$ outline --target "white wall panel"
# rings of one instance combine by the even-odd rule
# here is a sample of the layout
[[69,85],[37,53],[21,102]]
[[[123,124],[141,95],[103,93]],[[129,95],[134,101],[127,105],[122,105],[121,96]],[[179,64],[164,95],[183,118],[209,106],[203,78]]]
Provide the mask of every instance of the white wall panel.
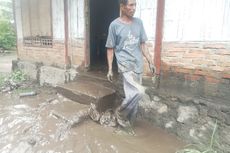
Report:
[[229,31],[230,23],[230,0],[166,0],[165,18],[164,35],[164,40],[167,41],[226,41],[230,40],[230,29]]
[[63,40],[65,38],[65,34],[64,17],[64,0],[52,0],[52,11],[53,23],[52,27],[53,25],[53,38],[59,40]]
[[84,0],[78,0],[78,5],[77,3],[78,7],[78,11],[77,14],[78,12],[77,19],[78,17],[78,21],[77,28],[78,26],[77,31],[78,29],[77,34],[77,38],[84,38],[85,21],[84,16],[85,18],[84,7]]
[[147,34],[149,40],[153,40],[155,39],[156,17],[156,0],[137,0],[137,6],[135,16],[141,18],[143,22],[145,30]]
[[70,11],[69,16],[70,16],[69,23],[70,21],[70,26],[69,26],[71,31],[70,36],[72,38],[84,38],[85,21],[84,16],[85,18],[84,13],[84,0],[70,0],[69,3],[69,7]]

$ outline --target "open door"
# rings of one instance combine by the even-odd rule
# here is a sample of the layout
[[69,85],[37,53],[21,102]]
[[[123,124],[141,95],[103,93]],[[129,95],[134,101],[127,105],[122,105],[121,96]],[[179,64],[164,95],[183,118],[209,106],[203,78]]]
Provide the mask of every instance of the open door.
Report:
[[89,4],[90,14],[90,33],[89,31],[90,39],[89,38],[90,45],[89,43],[90,49],[90,69],[104,70],[106,68],[107,64],[107,58],[105,45],[107,37],[108,31],[109,26],[112,21],[118,17],[120,12],[119,5],[119,1],[117,0],[90,0]]

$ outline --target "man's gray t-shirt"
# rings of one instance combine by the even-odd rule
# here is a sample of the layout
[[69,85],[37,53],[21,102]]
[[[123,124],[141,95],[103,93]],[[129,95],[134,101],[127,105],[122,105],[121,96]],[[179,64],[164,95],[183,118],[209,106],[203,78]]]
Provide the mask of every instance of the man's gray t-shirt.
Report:
[[133,18],[133,22],[130,24],[126,24],[122,22],[121,22],[119,18],[117,18],[110,24],[106,46],[108,48],[114,48],[116,58],[118,66],[119,72],[124,72],[133,71],[136,73],[142,73],[143,71],[143,58],[140,46],[140,44],[146,41],[147,37],[141,20],[137,18]]

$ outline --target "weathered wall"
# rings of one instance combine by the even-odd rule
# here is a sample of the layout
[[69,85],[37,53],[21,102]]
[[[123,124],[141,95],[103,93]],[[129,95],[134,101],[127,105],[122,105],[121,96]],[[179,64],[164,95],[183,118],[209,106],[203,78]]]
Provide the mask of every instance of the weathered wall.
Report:
[[162,60],[161,87],[168,92],[171,91],[172,93],[176,92],[182,95],[199,96],[209,97],[208,96],[230,100],[230,62],[230,46],[228,42],[222,42],[218,43],[214,42],[192,42],[188,43],[176,42],[169,42],[171,43],[163,42]]
[[15,3],[21,3],[21,7],[23,11],[21,11],[22,18],[23,32],[24,37],[37,36],[52,36],[51,23],[51,9],[50,11],[51,5],[51,0],[32,0],[34,1],[26,0],[21,0],[21,2],[19,1]]
[[200,1],[192,0],[188,0],[184,1],[178,0],[165,0],[165,19],[164,21],[166,26],[164,28],[164,40],[167,41],[230,41],[230,32],[228,27],[230,26],[230,0],[223,0],[219,1],[215,0],[198,0]]
[[[164,41],[162,48],[162,56],[160,86],[159,90],[148,92],[151,98],[151,100],[145,97],[145,100],[140,103],[139,118],[146,119],[156,125],[169,131],[177,135],[188,143],[201,143],[209,145],[213,131],[215,127],[215,122],[217,122],[217,131],[215,139],[219,144],[219,152],[228,153],[230,152],[230,133],[229,111],[230,101],[230,46],[229,41],[221,42],[216,41],[191,42],[168,42]],[[154,43],[150,41],[148,44],[150,51],[154,49]],[[216,147],[218,145],[214,143]]]
[[85,54],[85,43],[84,39],[72,39],[69,47],[69,53],[71,54],[70,56],[72,65],[79,66],[84,66]]
[[214,139],[220,144],[219,149],[224,153],[230,153],[230,119],[230,70],[230,46],[229,42],[163,42],[162,55],[161,71],[160,86],[159,90],[151,91],[147,91],[151,98],[146,97],[140,104],[139,117],[146,119],[158,126],[178,135],[181,138],[189,143],[203,143],[208,145],[211,139],[212,133],[215,127],[215,122],[217,121],[218,130],[217,131],[217,138]]
[[[65,30],[64,29],[64,5],[63,0],[58,0],[52,1],[52,9],[53,7],[52,14],[50,9],[50,13],[44,12],[42,12],[46,14],[42,16],[44,17],[47,16],[53,20],[50,29],[53,29],[53,46],[51,47],[32,47],[24,46],[23,42],[23,38],[27,36],[33,36],[29,27],[31,26],[27,21],[27,17],[29,17],[24,14],[28,11],[25,10],[31,10],[29,9],[23,9],[23,8],[22,4],[29,1],[22,0],[21,2],[19,1],[15,1],[15,15],[16,13],[15,20],[16,18],[17,36],[18,40],[17,41],[18,54],[18,58],[22,60],[36,62],[41,62],[45,64],[46,65],[51,65],[61,67],[65,67],[65,44],[64,38],[65,40],[64,34]],[[42,23],[48,20],[39,19],[39,24],[44,24],[44,26],[40,26],[40,28],[45,29],[47,29],[47,24],[49,23]],[[43,31],[47,36],[51,33]],[[44,10],[46,6],[41,6]],[[33,4],[28,3],[31,5]],[[32,30],[35,31],[36,33],[36,30]]]
[[137,4],[135,16],[142,19],[143,24],[148,38],[150,40],[154,40],[155,38],[156,19],[156,12],[157,4],[157,0],[137,0]]
[[52,0],[52,17],[53,25],[52,23],[53,31],[53,39],[55,40],[64,41],[65,37],[65,32],[64,15],[64,1],[62,0]]
[[85,56],[85,18],[84,10],[85,12],[84,4],[85,4],[84,0],[70,0],[69,3],[69,38],[70,36],[69,45],[69,55],[71,62],[72,65],[76,65],[77,66],[82,65],[84,64]]
[[[229,136],[230,128],[229,116],[230,96],[230,46],[229,42],[230,38],[230,30],[228,29],[230,21],[229,1],[203,0],[199,1],[189,0],[185,1],[175,0],[174,1],[166,0],[164,27],[164,39],[163,39],[161,68],[160,87],[158,91],[148,91],[151,100],[145,97],[144,101],[140,103],[139,118],[146,119],[158,126],[178,135],[181,138],[189,143],[200,143],[209,144],[216,120],[218,126],[217,137],[217,141],[220,145],[220,149],[225,153],[230,153],[230,134]],[[149,49],[153,56],[154,46],[154,33],[150,32],[156,27],[150,26],[151,22],[145,22],[145,17],[155,19],[150,13],[155,11],[154,5],[149,3],[155,3],[146,0],[139,4],[143,6],[137,7],[138,17],[142,18],[150,41],[148,43]],[[149,75],[147,64],[145,62],[145,72]],[[147,85],[152,86],[151,80]],[[145,5],[146,2],[150,5]]]
[[64,48],[65,50],[64,43],[61,41],[54,41],[53,43],[53,47],[51,48],[33,47],[28,47],[23,45],[22,41],[21,40],[18,44],[18,58],[22,60],[34,62],[41,62],[46,65],[51,65],[64,68],[65,66],[65,59]]

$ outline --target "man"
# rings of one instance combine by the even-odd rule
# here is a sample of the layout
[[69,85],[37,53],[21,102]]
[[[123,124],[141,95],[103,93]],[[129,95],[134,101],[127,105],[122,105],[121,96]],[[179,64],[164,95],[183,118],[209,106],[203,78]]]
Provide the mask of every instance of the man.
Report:
[[133,17],[136,9],[136,0],[120,0],[121,16],[114,20],[110,25],[106,44],[107,50],[108,70],[107,77],[109,81],[112,81],[113,74],[112,69],[112,65],[114,54],[114,52],[117,60],[118,70],[122,75],[123,81],[123,86],[125,94],[125,98],[122,103],[120,107],[116,110],[117,120],[121,127],[125,127],[129,126],[134,120],[136,116],[139,101],[141,100],[145,90],[141,84],[142,80],[143,66],[143,55],[145,56],[149,64],[151,70],[154,74],[154,70],[151,58],[147,50],[145,43],[147,41],[147,37],[141,20],[137,18]]

